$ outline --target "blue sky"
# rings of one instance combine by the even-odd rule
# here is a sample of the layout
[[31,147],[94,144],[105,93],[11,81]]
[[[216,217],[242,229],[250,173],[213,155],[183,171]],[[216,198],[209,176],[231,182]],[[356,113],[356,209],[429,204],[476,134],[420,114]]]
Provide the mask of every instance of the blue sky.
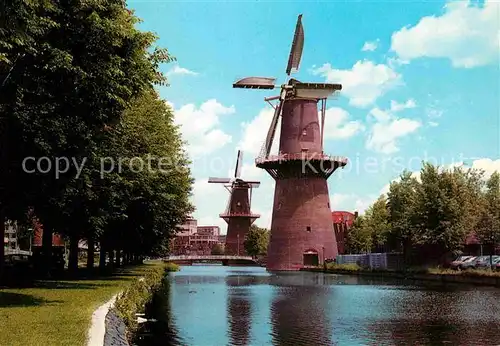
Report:
[[421,160],[430,160],[441,165],[459,164],[464,160],[489,172],[500,168],[499,102],[500,98],[499,39],[500,5],[492,2],[390,1],[331,2],[249,1],[208,2],[128,1],[129,5],[143,21],[140,28],[155,32],[160,38],[157,45],[168,48],[177,59],[177,63],[162,66],[172,84],[159,92],[173,107],[193,162],[192,169],[196,180],[193,199],[197,208],[195,215],[201,224],[218,224],[225,233],[226,225],[217,215],[226,207],[228,194],[222,186],[206,183],[209,176],[228,176],[234,169],[237,148],[244,150],[243,178],[260,180],[263,184],[254,192],[253,209],[263,215],[256,224],[270,227],[274,182],[265,172],[254,167],[253,161],[262,145],[273,110],[262,99],[277,92],[231,89],[235,79],[251,76],[277,77],[279,83],[286,81],[285,69],[298,13],[303,15],[305,42],[300,69],[293,77],[302,81],[342,83],[344,89],[337,98],[328,102],[325,129],[325,151],[333,155],[347,156],[351,162],[344,170],[336,172],[329,180],[331,204],[335,210],[365,210],[404,169],[419,171]]

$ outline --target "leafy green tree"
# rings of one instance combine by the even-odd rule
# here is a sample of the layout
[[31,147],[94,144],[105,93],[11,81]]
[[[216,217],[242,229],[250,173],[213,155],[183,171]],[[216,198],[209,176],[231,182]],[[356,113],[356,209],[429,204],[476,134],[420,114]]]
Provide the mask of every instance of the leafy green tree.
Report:
[[[112,127],[119,122],[123,113],[137,96],[153,88],[153,83],[166,84],[166,79],[159,71],[159,64],[173,60],[166,50],[151,47],[156,39],[152,33],[139,31],[135,26],[139,20],[119,1],[51,2],[44,0],[16,0],[3,8],[0,32],[0,105],[6,136],[2,136],[2,152],[0,166],[4,167],[0,181],[7,182],[0,198],[0,219],[4,213],[13,220],[32,206],[44,225],[44,247],[48,262],[53,231],[68,233],[75,239],[83,235],[91,241],[99,237],[92,228],[100,229],[105,223],[96,204],[74,203],[73,207],[68,206],[69,197],[78,195],[75,191],[89,195],[85,200],[98,201],[94,178],[88,174],[84,183],[74,181],[76,171],[73,166],[56,178],[53,170],[46,174],[38,172],[27,174],[21,165],[25,157],[67,157],[81,163],[84,159],[94,156],[100,147],[107,128]],[[85,205],[80,217],[88,222],[78,227],[69,227],[67,221],[78,204]]]
[[252,225],[246,237],[244,242],[244,246],[245,250],[248,255],[253,256],[266,255],[269,242],[269,230],[265,229],[266,228],[261,228],[255,225]]
[[418,221],[420,232],[425,243],[434,245],[443,255],[457,251],[461,249],[468,233],[472,231],[474,226],[474,218],[470,216],[471,211],[469,206],[474,202],[471,198],[471,187],[473,184],[468,183],[468,176],[458,169],[450,170],[443,170],[440,172],[439,168],[425,162],[421,172],[421,183],[418,190]]
[[363,227],[365,227],[367,232],[371,233],[371,238],[372,244],[371,248],[378,252],[382,248],[383,248],[387,241],[387,238],[391,229],[389,221],[389,215],[387,205],[387,201],[385,196],[380,196],[377,201],[366,210],[364,217]]
[[410,262],[410,256],[412,247],[419,242],[421,238],[417,222],[417,192],[418,182],[412,176],[411,172],[405,171],[400,175],[400,180],[396,182],[391,182],[388,194],[388,204],[389,218],[391,225],[391,231],[388,239],[394,239],[394,242],[401,244],[406,264]]
[[347,247],[349,253],[369,253],[372,247],[373,242],[372,233],[371,229],[365,225],[365,217],[360,215],[354,220],[353,225],[348,232],[346,241]]
[[494,172],[487,181],[486,186],[486,191],[485,191],[481,202],[482,208],[480,215],[476,233],[482,244],[489,244],[491,247],[490,254],[493,254],[495,245],[500,241],[500,175],[498,172]]

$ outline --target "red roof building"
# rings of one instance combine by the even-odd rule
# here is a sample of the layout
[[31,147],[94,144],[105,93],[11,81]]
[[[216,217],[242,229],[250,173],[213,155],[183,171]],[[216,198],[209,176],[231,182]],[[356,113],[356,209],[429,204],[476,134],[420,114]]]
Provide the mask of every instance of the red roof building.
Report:
[[357,216],[357,212],[353,213],[346,211],[332,211],[332,218],[337,244],[339,254],[345,254],[347,249],[346,244],[348,231],[352,226],[354,221]]

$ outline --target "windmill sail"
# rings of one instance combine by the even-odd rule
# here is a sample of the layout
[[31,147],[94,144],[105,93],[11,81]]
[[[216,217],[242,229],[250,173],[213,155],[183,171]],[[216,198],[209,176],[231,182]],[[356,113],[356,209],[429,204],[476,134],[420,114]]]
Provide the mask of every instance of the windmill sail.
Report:
[[271,122],[266,139],[265,146],[265,157],[268,157],[270,153],[275,134],[278,122],[278,119],[280,115],[284,101],[280,101],[278,105],[275,110],[274,115]]
[[242,163],[243,152],[240,150],[238,150],[237,159],[235,170],[235,178],[238,179],[239,179],[241,175]]
[[298,16],[295,32],[291,49],[288,62],[286,73],[289,77],[291,73],[295,73],[298,69],[300,64],[304,43],[304,32],[301,20],[302,14]]
[[231,179],[227,178],[222,178],[210,177],[208,181],[208,183],[221,183],[226,184],[231,182]]

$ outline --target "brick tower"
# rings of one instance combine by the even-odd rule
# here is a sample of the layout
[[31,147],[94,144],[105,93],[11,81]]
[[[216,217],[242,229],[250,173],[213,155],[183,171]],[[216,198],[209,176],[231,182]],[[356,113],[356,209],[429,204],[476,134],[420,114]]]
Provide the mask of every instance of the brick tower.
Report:
[[240,179],[242,156],[242,152],[238,151],[237,161],[235,171],[234,179],[226,178],[209,178],[208,183],[222,183],[230,193],[229,201],[225,212],[219,215],[228,225],[226,238],[225,251],[225,255],[245,255],[244,242],[251,225],[260,215],[251,213],[251,200],[252,188],[259,188],[260,182],[254,181],[245,181]]
[[[301,267],[322,264],[325,259],[335,258],[338,253],[331,215],[327,180],[336,169],[347,164],[347,158],[327,156],[323,151],[323,133],[326,105],[326,99],[341,88],[340,84],[303,83],[291,78],[286,84],[282,85],[280,95],[264,99],[269,103],[273,100],[279,100],[275,107],[275,112],[261,153],[256,160],[257,167],[264,169],[273,177],[276,183],[275,189],[270,241],[267,259],[267,269],[271,271],[276,270],[300,270]],[[299,15],[286,72],[289,77],[292,70],[296,71],[300,63],[304,41],[304,34],[300,15]],[[232,84],[234,88],[274,89],[275,78],[249,77]],[[281,117],[281,130],[278,155],[269,155],[280,115]],[[318,104],[320,103],[321,127],[318,114]]]

